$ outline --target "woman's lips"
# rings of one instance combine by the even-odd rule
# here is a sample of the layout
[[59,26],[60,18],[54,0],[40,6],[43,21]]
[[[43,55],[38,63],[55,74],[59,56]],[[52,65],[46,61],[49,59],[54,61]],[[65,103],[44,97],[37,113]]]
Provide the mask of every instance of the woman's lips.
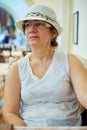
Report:
[[31,36],[28,38],[32,39],[36,39],[40,37],[36,36]]

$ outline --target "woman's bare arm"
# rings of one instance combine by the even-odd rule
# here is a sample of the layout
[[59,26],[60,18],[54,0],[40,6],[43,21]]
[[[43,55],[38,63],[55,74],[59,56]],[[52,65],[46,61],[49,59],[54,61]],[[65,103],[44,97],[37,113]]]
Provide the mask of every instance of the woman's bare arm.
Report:
[[4,100],[3,113],[4,119],[6,123],[15,125],[16,126],[26,126],[26,125],[23,120],[19,117],[20,101],[20,82],[18,72],[18,64],[17,62],[13,64],[10,69],[7,75],[5,85],[5,89]]
[[69,54],[69,59],[70,71],[72,83],[76,93],[78,99],[82,105],[86,108],[87,108],[87,71],[83,64],[82,63],[76,56]]

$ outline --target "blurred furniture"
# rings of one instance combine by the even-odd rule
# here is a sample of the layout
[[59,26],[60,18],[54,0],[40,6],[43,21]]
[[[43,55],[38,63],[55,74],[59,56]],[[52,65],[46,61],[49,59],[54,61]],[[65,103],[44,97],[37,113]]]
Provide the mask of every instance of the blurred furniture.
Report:
[[81,113],[82,121],[82,126],[87,126],[87,109],[86,109]]
[[11,56],[11,54],[12,48],[10,47],[0,47],[0,54],[4,55],[3,54],[4,51],[8,51],[9,52],[9,56]]
[[[1,48],[0,46],[0,62],[6,62],[11,55],[12,48],[10,47],[6,47],[2,46]],[[4,57],[4,53],[7,52],[9,54],[8,57]]]
[[4,79],[2,75],[0,75],[0,122],[1,124],[4,120],[2,114],[2,109],[4,101],[3,99],[4,95],[4,87],[5,83],[4,85]]
[[0,55],[0,63],[3,62],[5,62],[5,59],[3,55]]
[[[0,63],[0,122],[1,124],[4,120],[2,114],[2,109],[4,101],[3,99],[4,95],[4,93],[5,81],[6,75],[7,73],[9,68],[9,64],[7,63]],[[1,130],[1,129],[0,128],[0,130]]]
[[12,51],[11,53],[11,57],[16,58],[14,59],[19,59],[23,57],[22,55],[22,51],[20,50],[16,51]]
[[5,62],[9,63],[7,62],[9,62],[9,58],[11,57],[15,59],[13,60],[17,60],[21,58],[22,56],[23,58],[22,53],[22,51],[12,51],[10,55],[9,52],[4,51],[2,56],[2,53],[0,56],[0,63]]
[[18,51],[15,47],[15,49],[11,48],[13,47],[8,44],[0,44],[0,63],[5,62],[9,62],[9,58],[12,57],[16,60],[22,57],[22,53],[21,49],[19,50]]
[[0,76],[6,76],[7,73],[9,68],[9,63],[0,63]]
[[22,56],[24,56],[31,52],[30,50],[22,50]]
[[80,108],[82,121],[82,126],[87,126],[87,109],[86,109],[81,105],[83,104],[80,104]]

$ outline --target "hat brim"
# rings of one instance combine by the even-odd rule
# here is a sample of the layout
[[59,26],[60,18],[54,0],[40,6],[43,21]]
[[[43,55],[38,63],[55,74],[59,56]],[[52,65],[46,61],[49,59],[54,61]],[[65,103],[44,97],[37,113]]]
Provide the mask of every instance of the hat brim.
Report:
[[58,37],[62,32],[62,28],[61,27],[57,22],[53,21],[52,22],[49,20],[45,20],[44,18],[34,17],[27,17],[25,18],[20,20],[15,23],[16,27],[20,29],[19,30],[23,32],[22,25],[24,21],[31,20],[39,20],[44,21],[50,23],[53,27],[54,25],[54,27],[58,32]]

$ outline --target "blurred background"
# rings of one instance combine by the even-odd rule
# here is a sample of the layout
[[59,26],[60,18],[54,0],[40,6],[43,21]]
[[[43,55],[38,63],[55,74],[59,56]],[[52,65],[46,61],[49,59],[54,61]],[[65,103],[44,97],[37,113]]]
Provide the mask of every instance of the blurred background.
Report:
[[1,123],[3,121],[2,112],[3,101],[4,91],[4,84],[7,72],[11,64],[15,61],[26,55],[27,53],[31,51],[30,47],[27,44],[26,38],[25,37],[23,33],[15,27],[15,22],[25,16],[25,15],[27,11],[30,7],[31,6],[38,3],[41,4],[47,5],[53,8],[55,11],[57,15],[58,20],[63,29],[63,31],[62,35],[58,37],[58,41],[59,45],[57,49],[57,50],[66,52],[70,52],[75,54],[81,58],[87,66],[87,21],[87,13],[86,15],[87,9],[87,0],[0,0],[0,118],[1,116],[0,121]]
[[[58,50],[60,47],[60,50],[67,52],[71,52],[81,56],[82,57],[86,59],[87,59],[87,50],[86,52],[87,44],[87,38],[86,40],[87,28],[86,24],[87,22],[87,14],[86,16],[87,8],[87,0],[49,0],[13,0],[15,1],[9,0],[0,0],[0,44],[3,43],[8,43],[13,44],[13,50],[15,47],[20,48],[29,49],[26,44],[26,40],[24,36],[14,25],[16,20],[18,20],[24,16],[28,9],[28,8],[34,4],[38,3],[50,6],[51,7],[55,10],[60,24],[63,28],[63,32],[61,36],[58,38],[59,44]],[[76,17],[74,13],[78,12],[78,25],[79,26],[75,25],[76,23],[74,19]],[[4,38],[6,39],[2,40],[4,36],[3,35],[3,34],[7,36]],[[74,29],[78,27],[78,31]]]

